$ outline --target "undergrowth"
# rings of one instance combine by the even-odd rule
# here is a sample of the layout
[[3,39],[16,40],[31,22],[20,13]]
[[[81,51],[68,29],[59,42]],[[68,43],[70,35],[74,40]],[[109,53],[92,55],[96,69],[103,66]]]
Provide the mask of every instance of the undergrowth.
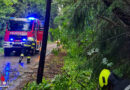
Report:
[[0,48],[0,54],[3,54],[4,51],[3,48]]

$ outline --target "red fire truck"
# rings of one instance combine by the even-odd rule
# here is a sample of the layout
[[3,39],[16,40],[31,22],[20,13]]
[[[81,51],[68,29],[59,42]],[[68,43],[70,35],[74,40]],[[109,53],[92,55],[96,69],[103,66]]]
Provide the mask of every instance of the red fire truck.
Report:
[[32,38],[34,39],[36,44],[35,43],[35,47],[33,51],[35,54],[35,52],[40,50],[42,42],[43,31],[44,27],[43,29],[43,23],[39,20],[35,18],[32,17],[28,18],[16,18],[12,17],[14,18],[10,18],[6,26],[6,29],[4,39],[4,55],[6,56],[11,55],[9,54],[13,51],[16,51],[17,54],[20,54],[24,43],[27,42],[28,39]]

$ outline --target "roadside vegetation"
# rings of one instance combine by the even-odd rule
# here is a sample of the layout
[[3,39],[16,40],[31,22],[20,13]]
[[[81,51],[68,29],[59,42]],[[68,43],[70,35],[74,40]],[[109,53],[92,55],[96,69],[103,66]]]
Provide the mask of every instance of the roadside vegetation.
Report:
[[3,48],[0,48],[0,54],[3,54],[4,51]]
[[[54,41],[59,39],[63,49],[65,50],[67,55],[64,58],[64,65],[62,68],[62,72],[60,75],[56,75],[53,79],[48,81],[44,78],[42,83],[38,85],[34,82],[30,83],[25,86],[26,90],[33,90],[42,89],[51,90],[49,89],[56,90],[76,90],[74,89],[83,90],[81,89],[88,90],[94,90],[99,88],[98,83],[98,79],[100,71],[104,68],[107,68],[111,70],[115,73],[122,78],[130,79],[130,66],[129,68],[130,60],[130,32],[129,34],[130,26],[130,4],[129,0],[53,0],[51,14],[49,40]],[[43,4],[42,0],[19,0],[21,1],[12,0],[16,2],[9,4],[4,0],[0,0],[7,8],[6,12],[2,13],[3,17],[0,18],[2,19],[8,16],[27,17],[28,14],[33,15],[38,15],[39,18],[44,19],[45,7],[45,1]],[[55,50],[52,51],[57,55],[61,51]],[[0,10],[2,12],[2,6]],[[8,8],[10,12],[8,14]]]
[[130,61],[129,52],[130,49],[129,44],[130,46],[129,39],[129,25],[130,25],[128,16],[130,16],[128,0],[118,0],[113,1],[107,0],[55,0],[55,3],[57,3],[59,8],[59,12],[57,17],[55,19],[55,23],[57,24],[58,28],[52,29],[50,29],[55,40],[60,40],[62,45],[65,50],[66,48],[67,56],[64,57],[64,65],[62,69],[63,73],[59,75],[56,75],[55,78],[50,81],[47,81],[43,79],[43,83],[39,85],[38,85],[34,82],[29,84],[28,87],[33,89],[34,86],[39,89],[38,87],[45,88],[43,89],[62,90],[76,90],[74,89],[83,90],[81,89],[90,90],[94,90],[98,88],[99,88],[98,83],[98,79],[100,71],[104,68],[107,68],[111,70],[115,73],[120,77],[125,78],[130,78],[130,70],[129,65]]

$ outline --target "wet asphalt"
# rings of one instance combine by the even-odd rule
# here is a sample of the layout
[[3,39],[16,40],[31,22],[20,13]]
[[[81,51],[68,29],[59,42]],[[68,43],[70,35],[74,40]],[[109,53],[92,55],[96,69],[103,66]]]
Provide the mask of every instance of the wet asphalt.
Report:
[[[38,64],[40,57],[40,51],[39,53],[33,56],[31,56],[31,63],[29,64],[27,64],[26,56],[24,57],[21,64],[18,63],[19,59],[19,56],[16,56],[15,53],[13,53],[9,56],[0,55],[0,74],[2,74],[4,72],[5,68],[9,62],[10,64],[10,80],[12,81],[9,81],[9,88],[4,89],[4,88],[1,90],[12,90],[20,84],[18,83],[22,80],[21,79],[20,77],[25,76],[25,78],[28,78],[24,75],[25,73],[23,72],[29,72],[29,70],[35,66],[37,64]],[[52,43],[54,44],[48,44],[47,46],[47,50],[46,55],[49,55],[54,47],[55,48],[56,48],[56,44]]]

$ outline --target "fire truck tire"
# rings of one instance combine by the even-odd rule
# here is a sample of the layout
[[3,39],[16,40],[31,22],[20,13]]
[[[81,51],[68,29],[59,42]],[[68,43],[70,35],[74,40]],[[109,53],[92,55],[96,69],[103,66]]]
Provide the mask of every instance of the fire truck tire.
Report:
[[5,48],[4,51],[4,56],[9,56],[11,52],[10,49]]

